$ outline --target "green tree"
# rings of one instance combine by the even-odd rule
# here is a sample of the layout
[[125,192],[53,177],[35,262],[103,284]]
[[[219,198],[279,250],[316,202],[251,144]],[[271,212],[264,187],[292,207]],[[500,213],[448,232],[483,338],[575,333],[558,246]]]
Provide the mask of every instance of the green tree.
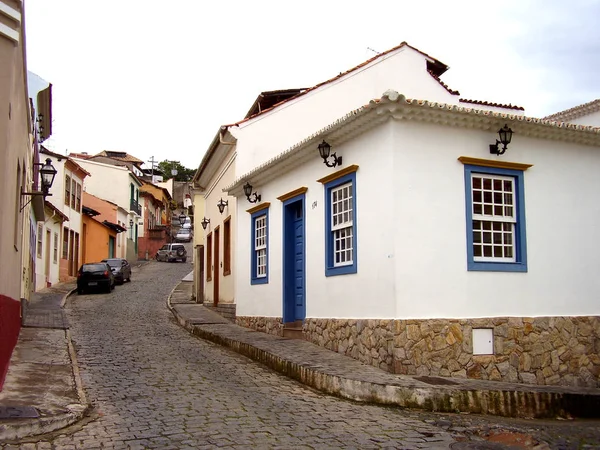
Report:
[[[157,168],[163,175],[164,180],[168,179],[173,178],[177,181],[191,181],[195,173],[195,169],[189,169],[185,167],[178,161],[165,160],[157,164]],[[173,169],[178,172],[174,175],[172,173]]]

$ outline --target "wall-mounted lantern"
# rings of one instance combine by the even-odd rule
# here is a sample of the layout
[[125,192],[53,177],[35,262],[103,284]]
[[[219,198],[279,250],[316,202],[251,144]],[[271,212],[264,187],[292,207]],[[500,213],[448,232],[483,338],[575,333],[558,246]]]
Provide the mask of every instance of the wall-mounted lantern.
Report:
[[[499,136],[500,140],[496,140],[496,144],[490,144],[490,153],[493,154],[500,155],[504,154],[506,150],[508,145],[511,141],[513,133],[512,128],[511,130],[506,124],[503,128],[498,131]],[[502,144],[503,147],[500,151],[499,144]]]
[[[44,198],[53,195],[48,192],[53,183],[55,177],[58,171],[52,166],[50,158],[47,158],[45,163],[34,163],[34,165],[41,166],[39,170],[41,181],[41,191],[29,192],[22,192],[21,195],[24,196],[30,196],[30,197],[42,195]],[[25,206],[31,202],[31,199],[23,205],[19,210],[23,210]]]
[[223,212],[226,206],[228,206],[228,201],[229,200],[225,201],[221,198],[219,202],[218,201],[217,206],[218,208],[220,213],[223,214]]
[[129,224],[131,229],[132,228],[133,228],[134,223],[133,219],[130,219]]
[[205,216],[201,222],[201,224],[203,229],[206,230],[207,227],[210,223],[210,219],[207,219]]
[[258,195],[257,192],[252,192],[253,186],[248,182],[243,186],[244,194],[246,195],[248,202],[253,203],[260,202],[261,200],[261,195]]
[[[330,144],[328,144],[324,139],[323,142],[320,144],[318,146],[319,153],[324,163],[328,167],[335,167],[342,164],[342,156],[337,157],[335,152],[330,155],[331,148]],[[329,160],[330,156],[334,159],[331,163]]]

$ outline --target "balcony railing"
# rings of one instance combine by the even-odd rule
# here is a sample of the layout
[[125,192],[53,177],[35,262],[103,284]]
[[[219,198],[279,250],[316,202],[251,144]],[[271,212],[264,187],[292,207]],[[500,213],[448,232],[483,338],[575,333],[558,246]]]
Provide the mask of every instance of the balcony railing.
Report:
[[136,200],[132,198],[130,201],[130,211],[135,212],[139,217],[141,214],[141,206]]

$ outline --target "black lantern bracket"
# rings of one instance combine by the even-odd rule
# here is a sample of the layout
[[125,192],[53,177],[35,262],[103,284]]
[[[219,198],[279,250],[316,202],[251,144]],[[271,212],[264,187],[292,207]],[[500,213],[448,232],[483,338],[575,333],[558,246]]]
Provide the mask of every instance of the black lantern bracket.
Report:
[[[320,145],[319,143],[318,147],[319,153],[325,165],[332,168],[342,164],[342,157],[340,156],[338,157],[335,152],[330,154],[331,149],[331,145],[324,140]],[[333,158],[333,161],[329,162],[329,157]]]
[[210,219],[207,219],[205,216],[201,222],[201,225],[204,230],[206,230],[207,227],[210,223]]
[[221,198],[217,205],[218,208],[220,213],[223,214],[225,207],[229,206],[228,205],[228,200],[225,201]]
[[36,166],[42,166],[39,170],[41,178],[41,191],[21,192],[21,196],[29,196],[30,198],[25,204],[21,206],[20,211],[21,211],[32,201],[33,197],[38,196],[43,196],[44,198],[48,196],[53,196],[49,192],[50,187],[52,186],[54,179],[58,171],[52,166],[50,158],[47,158],[45,163],[32,163]]
[[[506,123],[503,128],[498,131],[499,139],[497,139],[495,144],[490,144],[490,153],[494,154],[499,156],[504,154],[507,149],[508,144],[510,144],[512,138],[513,132],[511,128],[510,129]],[[502,145],[502,149],[499,148],[500,145]]]
[[253,187],[249,182],[245,182],[247,183],[243,186],[244,193],[246,196],[249,203],[256,203],[261,201],[261,195],[257,194],[257,192],[256,191],[252,192]]

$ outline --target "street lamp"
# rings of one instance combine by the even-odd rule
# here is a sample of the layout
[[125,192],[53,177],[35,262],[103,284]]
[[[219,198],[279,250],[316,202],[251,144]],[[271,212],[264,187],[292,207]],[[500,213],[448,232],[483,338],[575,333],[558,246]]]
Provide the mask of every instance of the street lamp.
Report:
[[[342,164],[342,156],[337,157],[335,152],[330,155],[331,147],[324,139],[323,142],[318,145],[318,150],[320,155],[327,167],[335,167]],[[333,158],[333,162],[329,162],[329,157],[331,156]]]
[[[260,202],[261,200],[261,195],[258,195],[256,191],[252,192],[253,187],[249,182],[245,182],[247,183],[243,186],[244,194],[246,195],[248,202],[253,203]],[[252,200],[251,198],[252,195]]]
[[[507,123],[503,128],[498,131],[499,136],[500,140],[496,140],[496,144],[490,144],[490,153],[493,154],[500,155],[504,154],[506,150],[508,145],[511,141],[513,132],[512,129],[508,128]],[[503,146],[502,150],[499,149],[499,144],[502,144]]]
[[225,201],[221,198],[219,202],[218,201],[217,206],[221,214],[223,214],[223,212],[226,206],[228,206],[228,201]]
[[[33,163],[37,166],[42,166],[39,170],[41,181],[41,191],[27,192],[22,192],[21,195],[24,196],[29,196],[33,198],[33,196],[38,196],[42,195],[44,198],[53,195],[49,193],[49,191],[57,174],[57,170],[52,166],[50,158],[46,158],[45,164],[41,163]],[[31,199],[20,208],[20,212],[30,203],[32,199]]]

